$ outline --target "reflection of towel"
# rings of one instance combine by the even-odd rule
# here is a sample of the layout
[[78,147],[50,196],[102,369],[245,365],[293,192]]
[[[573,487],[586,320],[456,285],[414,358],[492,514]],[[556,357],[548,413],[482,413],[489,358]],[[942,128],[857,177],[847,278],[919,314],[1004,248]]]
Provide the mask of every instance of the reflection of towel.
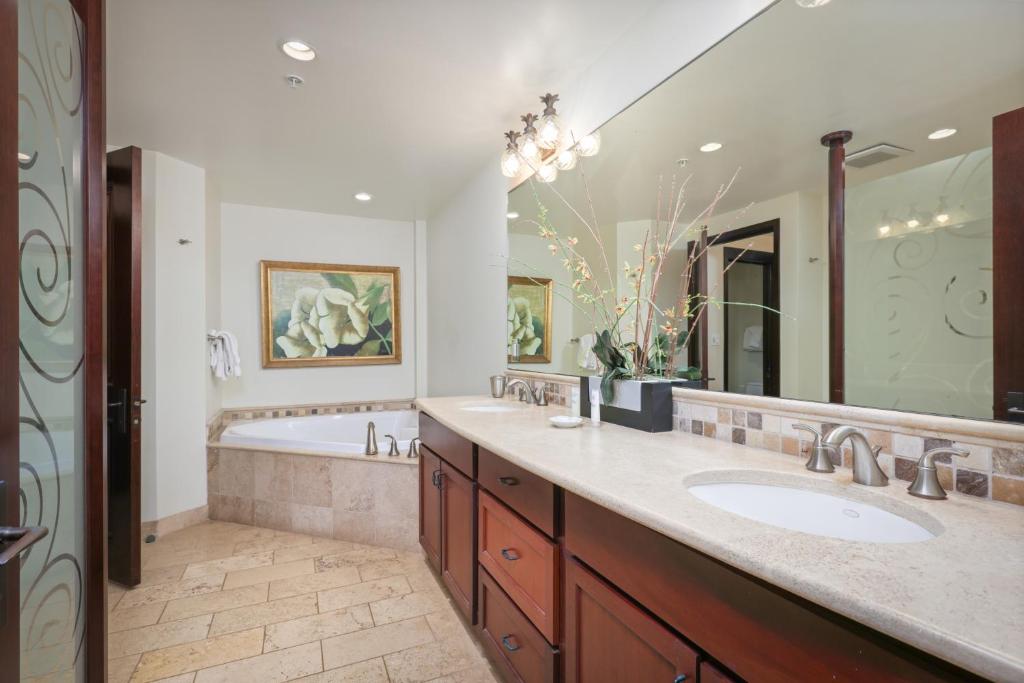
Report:
[[749,351],[763,351],[763,326],[751,326],[744,329],[743,342],[743,349]]
[[597,370],[598,366],[596,354],[592,351],[597,339],[594,334],[587,333],[579,338],[577,353],[577,363],[580,368],[587,370]]
[[211,338],[210,353],[210,363],[211,369],[217,378],[224,380],[231,376],[241,376],[240,359],[236,337],[231,332],[210,330],[209,334]]

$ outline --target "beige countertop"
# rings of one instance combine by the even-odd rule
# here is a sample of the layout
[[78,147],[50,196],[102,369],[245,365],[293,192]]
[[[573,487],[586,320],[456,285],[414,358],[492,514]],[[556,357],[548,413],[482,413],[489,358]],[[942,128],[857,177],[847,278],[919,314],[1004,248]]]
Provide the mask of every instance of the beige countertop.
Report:
[[[490,413],[465,411],[464,406],[490,403],[519,407],[516,403],[480,397],[418,398],[417,405],[449,428],[514,463],[568,490],[761,579],[989,679],[1024,681],[1024,508],[985,501],[971,501],[957,495],[944,501],[920,500],[906,493],[906,483],[893,480],[887,488],[853,485],[850,470],[839,470],[833,475],[809,473],[801,459],[678,432],[651,434],[607,424],[563,430],[549,426],[546,417],[567,413],[565,408],[525,406],[512,412]],[[687,484],[714,480],[793,483],[798,479],[809,488],[873,504],[917,522],[940,535],[926,542],[898,544],[861,543],[805,534],[759,523],[713,507],[688,493]]]

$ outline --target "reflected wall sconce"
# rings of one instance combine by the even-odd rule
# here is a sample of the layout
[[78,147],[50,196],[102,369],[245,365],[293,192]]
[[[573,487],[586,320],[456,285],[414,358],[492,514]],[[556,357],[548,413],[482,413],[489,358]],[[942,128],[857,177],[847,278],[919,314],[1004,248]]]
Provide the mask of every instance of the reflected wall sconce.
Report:
[[557,113],[555,104],[559,99],[557,94],[548,93],[539,98],[544,107],[540,116],[528,112],[520,117],[525,126],[521,133],[513,130],[505,133],[506,147],[502,154],[500,164],[503,175],[510,178],[535,176],[540,182],[551,183],[557,178],[559,171],[568,171],[574,169],[580,157],[594,156],[599,152],[601,143],[600,133],[595,131],[577,140],[565,128]]

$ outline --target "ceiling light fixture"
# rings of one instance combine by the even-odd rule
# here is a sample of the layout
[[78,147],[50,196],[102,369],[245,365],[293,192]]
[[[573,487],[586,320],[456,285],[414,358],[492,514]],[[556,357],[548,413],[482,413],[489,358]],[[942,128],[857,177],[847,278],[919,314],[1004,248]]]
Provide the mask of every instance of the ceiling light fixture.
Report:
[[929,140],[938,140],[950,137],[957,133],[957,129],[953,128],[943,128],[934,131],[927,136]]
[[555,156],[555,166],[561,171],[567,171],[573,169],[577,163],[577,155],[574,149],[564,149]]
[[801,7],[811,9],[820,7],[827,4],[832,0],[795,0],[796,4]]
[[539,99],[545,105],[541,115],[527,113],[520,117],[524,125],[522,132],[512,131],[505,132],[506,144],[500,162],[502,174],[507,177],[523,179],[534,173],[540,182],[550,183],[556,179],[559,171],[568,171],[574,168],[581,157],[594,156],[600,151],[601,135],[599,131],[594,131],[578,139],[562,125],[554,105],[560,100],[557,94],[547,93]]
[[280,48],[286,55],[298,61],[307,62],[314,60],[316,56],[315,50],[311,46],[304,42],[299,40],[292,40],[283,43]]
[[703,152],[708,153],[720,150],[723,145],[717,142],[709,142],[700,146],[700,151]]
[[368,202],[373,199],[373,195],[369,193],[365,192],[359,192],[354,195],[355,199],[361,202]]
[[602,138],[599,131],[595,131],[584,136],[577,142],[576,147],[577,154],[582,157],[590,157],[596,155],[600,150]]
[[507,219],[512,220],[518,219],[520,216],[519,212],[511,211],[506,214],[507,218]]
[[557,115],[554,105],[560,97],[556,94],[547,93],[539,99],[545,106],[539,122],[537,136],[537,144],[543,149],[552,150],[557,148],[562,136],[561,122]]
[[536,173],[538,180],[545,183],[550,183],[556,181],[558,174],[558,170],[553,163],[545,163],[539,167]]

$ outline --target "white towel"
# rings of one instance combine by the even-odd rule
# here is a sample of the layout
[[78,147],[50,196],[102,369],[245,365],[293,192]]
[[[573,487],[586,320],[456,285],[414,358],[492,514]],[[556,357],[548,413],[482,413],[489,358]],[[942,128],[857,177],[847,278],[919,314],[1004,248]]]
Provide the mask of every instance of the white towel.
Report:
[[231,332],[210,330],[209,334],[210,340],[210,362],[211,370],[218,379],[225,380],[229,377],[241,377],[240,357],[238,351],[237,339]]
[[598,370],[598,364],[596,354],[592,351],[597,339],[594,334],[588,334],[581,335],[578,342],[577,357],[577,363],[580,368],[587,370]]
[[751,326],[744,329],[743,344],[743,349],[749,351],[763,351],[763,326]]

